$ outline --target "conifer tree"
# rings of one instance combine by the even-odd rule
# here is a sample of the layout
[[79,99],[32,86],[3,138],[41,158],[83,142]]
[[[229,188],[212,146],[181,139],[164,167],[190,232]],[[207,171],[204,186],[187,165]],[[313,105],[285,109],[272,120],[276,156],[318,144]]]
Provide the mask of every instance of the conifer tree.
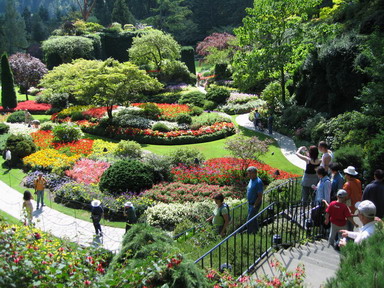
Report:
[[2,104],[3,108],[16,108],[17,104],[17,99],[15,90],[14,85],[14,81],[12,72],[9,64],[8,57],[6,53],[4,53],[1,58],[1,80],[2,92],[1,96]]
[[123,25],[126,24],[135,24],[136,21],[133,15],[129,9],[127,3],[123,0],[116,0],[116,1],[113,8],[112,15],[112,22],[117,22]]

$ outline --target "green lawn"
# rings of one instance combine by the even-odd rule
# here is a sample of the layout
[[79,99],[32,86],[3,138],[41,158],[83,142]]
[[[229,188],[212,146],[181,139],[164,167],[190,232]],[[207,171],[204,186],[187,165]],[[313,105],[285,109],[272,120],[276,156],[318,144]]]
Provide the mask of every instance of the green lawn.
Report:
[[22,222],[19,220],[8,214],[1,210],[0,211],[0,222],[2,221],[8,224],[16,224],[20,225]]

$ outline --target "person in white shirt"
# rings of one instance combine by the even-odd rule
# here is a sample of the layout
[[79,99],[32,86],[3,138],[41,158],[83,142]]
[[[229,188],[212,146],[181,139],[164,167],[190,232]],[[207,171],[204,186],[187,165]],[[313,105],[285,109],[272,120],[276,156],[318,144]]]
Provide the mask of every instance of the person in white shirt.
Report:
[[359,244],[365,239],[369,238],[375,231],[375,223],[376,207],[373,202],[368,200],[364,200],[364,201],[356,203],[356,207],[358,211],[358,216],[363,225],[358,232],[343,230],[340,231],[344,238],[340,240],[339,246],[346,246],[346,237],[354,239],[354,243]]

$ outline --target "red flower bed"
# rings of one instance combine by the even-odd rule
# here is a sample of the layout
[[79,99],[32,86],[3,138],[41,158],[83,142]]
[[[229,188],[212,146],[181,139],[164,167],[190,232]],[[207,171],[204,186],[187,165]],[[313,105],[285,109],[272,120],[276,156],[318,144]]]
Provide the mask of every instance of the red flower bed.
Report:
[[47,131],[39,130],[35,132],[30,133],[33,141],[36,145],[38,147],[41,149],[46,149],[51,147],[54,136],[53,137],[52,131]]
[[143,196],[150,199],[166,203],[178,202],[183,203],[188,201],[191,202],[195,202],[202,201],[206,199],[211,199],[215,193],[222,193],[225,197],[229,197],[241,199],[244,195],[243,189],[235,189],[234,187],[226,186],[222,187],[217,185],[210,185],[205,183],[201,183],[196,185],[189,184],[185,184],[180,182],[175,182],[171,183],[162,183],[155,185],[150,189],[144,192]]
[[[241,183],[246,179],[242,173],[241,168],[244,164],[242,159],[227,157],[229,158],[216,158],[208,160],[200,166],[195,166],[189,167],[182,165],[180,165],[172,169],[172,173],[177,181],[185,183],[197,184],[202,182],[217,185],[232,185]],[[267,173],[271,177],[275,179],[286,179],[300,176],[283,171],[279,171],[279,175],[274,175],[277,169],[265,164],[252,160],[249,165],[257,167],[259,170],[259,174]]]
[[41,103],[36,103],[36,101],[31,100],[27,100],[29,101],[19,102],[16,108],[12,109],[4,109],[1,105],[0,107],[0,111],[10,111],[27,110],[32,113],[43,112],[47,111],[51,109],[51,104]]
[[[96,107],[83,112],[81,113],[85,116],[87,116],[91,118],[101,119],[106,113],[107,111],[107,107]],[[115,105],[114,105],[112,109],[115,109],[119,106]]]

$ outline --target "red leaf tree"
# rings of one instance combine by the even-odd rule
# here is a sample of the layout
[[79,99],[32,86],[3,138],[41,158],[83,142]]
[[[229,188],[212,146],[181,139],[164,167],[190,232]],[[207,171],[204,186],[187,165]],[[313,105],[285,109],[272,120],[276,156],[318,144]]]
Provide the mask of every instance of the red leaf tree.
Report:
[[215,48],[219,50],[223,50],[228,48],[230,40],[236,39],[234,38],[236,37],[226,32],[224,33],[214,33],[208,36],[202,41],[198,43],[196,50],[197,54],[198,54],[205,57],[209,54],[209,49],[214,47]]

